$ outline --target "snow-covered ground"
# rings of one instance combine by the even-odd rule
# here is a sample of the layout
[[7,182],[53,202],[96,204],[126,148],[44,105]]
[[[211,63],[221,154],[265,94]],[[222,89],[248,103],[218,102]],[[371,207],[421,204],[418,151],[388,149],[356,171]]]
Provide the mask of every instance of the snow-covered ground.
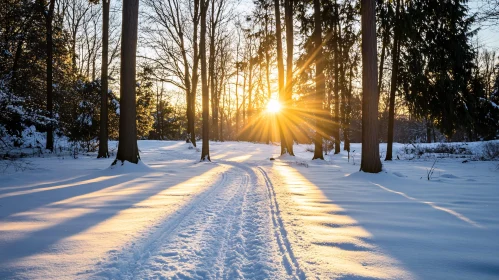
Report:
[[[327,157],[327,162],[310,161],[312,155],[305,145],[295,146],[297,157],[278,158],[279,146],[238,142],[211,143],[212,163],[199,163],[199,152],[182,142],[154,141],[139,141],[143,163],[138,166],[126,164],[113,169],[108,168],[112,161],[81,155],[79,159],[45,158],[30,158],[33,169],[21,172],[0,175],[0,279],[234,279],[336,279],[499,279],[499,172],[496,162],[466,161],[451,157],[434,160],[431,156],[384,163],[384,171],[379,174],[359,173],[360,145],[354,143],[349,161],[346,153]],[[434,164],[434,172],[428,181],[428,171]],[[397,144],[396,151],[407,147]]]

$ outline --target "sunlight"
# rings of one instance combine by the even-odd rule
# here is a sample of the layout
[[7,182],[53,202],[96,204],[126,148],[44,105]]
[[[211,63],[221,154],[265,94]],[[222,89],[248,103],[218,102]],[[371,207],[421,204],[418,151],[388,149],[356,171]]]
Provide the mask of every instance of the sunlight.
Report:
[[270,113],[279,113],[281,109],[281,105],[279,101],[274,99],[271,99],[267,104],[266,110]]
[[[199,195],[207,191],[211,185],[206,182],[217,182],[223,174],[233,167],[226,165],[221,165],[195,176],[189,175],[186,181],[184,176],[173,177],[172,181],[166,182],[160,179],[159,174],[152,172],[128,181],[108,186],[102,189],[72,197],[36,208],[15,214],[10,221],[0,223],[0,236],[9,233],[15,237],[8,240],[7,246],[16,246],[24,239],[28,239],[33,235],[44,235],[47,250],[42,252],[35,249],[25,249],[31,254],[17,254],[1,265],[12,267],[21,266],[26,263],[37,263],[42,266],[51,267],[56,263],[69,269],[63,273],[76,274],[94,266],[96,261],[105,259],[116,248],[125,248],[152,233],[167,219],[191,208],[185,206]],[[93,248],[75,252],[65,249],[60,253],[65,255],[63,259],[53,257],[50,253],[58,247],[70,248],[74,246],[81,248]],[[72,224],[79,224],[73,231]],[[94,179],[99,182],[101,177]],[[99,223],[93,224],[94,219]]]
[[413,279],[410,272],[405,270],[402,264],[398,260],[385,253],[371,241],[373,236],[352,217],[346,214],[346,210],[326,197],[322,190],[307,179],[297,170],[282,162],[276,161],[272,171],[277,175],[285,189],[278,189],[277,195],[281,201],[286,201],[287,213],[282,212],[285,225],[291,229],[295,228],[308,229],[309,234],[305,235],[298,231],[289,230],[288,235],[292,242],[301,245],[293,248],[297,257],[311,264],[318,264],[316,272],[329,278],[353,277],[366,278]]

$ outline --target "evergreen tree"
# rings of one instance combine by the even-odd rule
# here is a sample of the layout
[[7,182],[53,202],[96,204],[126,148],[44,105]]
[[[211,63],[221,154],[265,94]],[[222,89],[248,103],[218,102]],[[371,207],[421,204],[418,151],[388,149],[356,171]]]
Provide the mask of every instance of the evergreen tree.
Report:
[[154,117],[153,118],[154,100],[154,93],[152,89],[153,84],[152,77],[153,72],[152,68],[146,66],[137,76],[137,91],[136,95],[137,100],[136,103],[136,109],[137,135],[138,139],[146,139],[153,127]]
[[402,55],[405,65],[401,66],[405,82],[405,97],[412,113],[422,119],[426,119],[429,130],[435,124],[447,137],[451,137],[459,127],[471,126],[469,104],[473,96],[470,86],[472,82],[472,72],[474,68],[474,52],[470,44],[471,25],[474,19],[468,16],[467,0],[446,1],[415,0],[408,3],[406,21],[413,23],[407,31],[407,40],[404,47],[405,51]]

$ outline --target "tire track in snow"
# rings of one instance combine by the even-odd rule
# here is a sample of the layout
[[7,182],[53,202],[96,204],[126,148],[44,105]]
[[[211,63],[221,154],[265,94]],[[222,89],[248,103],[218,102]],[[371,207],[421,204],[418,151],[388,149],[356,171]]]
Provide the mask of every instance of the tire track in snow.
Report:
[[287,272],[295,278],[302,279],[306,278],[304,271],[300,267],[299,263],[294,255],[291,245],[287,237],[287,232],[284,226],[280,212],[279,206],[274,188],[274,186],[271,181],[268,175],[262,167],[256,167],[260,172],[264,178],[268,193],[268,197],[270,202],[270,209],[272,216],[272,220],[275,232],[274,233],[278,243],[280,250],[282,254],[283,262],[286,268]]

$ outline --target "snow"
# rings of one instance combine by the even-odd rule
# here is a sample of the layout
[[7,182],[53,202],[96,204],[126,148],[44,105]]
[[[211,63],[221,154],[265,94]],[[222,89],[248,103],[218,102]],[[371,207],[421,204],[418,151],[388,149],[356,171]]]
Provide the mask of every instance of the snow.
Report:
[[481,97],[479,98],[481,101],[488,102],[496,109],[499,109],[499,105],[494,102],[491,100],[489,100]]
[[[446,155],[431,153],[406,157],[407,145],[395,144],[394,151],[401,159],[383,163],[383,173],[368,174],[359,172],[361,146],[352,144],[349,160],[347,153],[326,156],[326,161],[311,161],[310,145],[295,145],[295,156],[279,156],[280,146],[237,142],[210,142],[212,162],[199,162],[200,153],[184,142],[166,141],[139,141],[141,160],[137,166],[127,162],[110,167],[113,159],[96,159],[93,154],[74,160],[55,157],[29,159],[33,168],[21,173],[0,174],[0,279],[156,279],[188,278],[211,279],[328,279],[335,278],[358,279],[497,279],[499,272],[499,194],[497,162],[474,161],[471,154]],[[484,143],[467,143],[468,150],[477,155]],[[438,144],[416,144],[421,149],[437,148]],[[434,163],[433,176],[428,180],[427,175]],[[385,145],[380,145],[381,153],[386,151]]]

